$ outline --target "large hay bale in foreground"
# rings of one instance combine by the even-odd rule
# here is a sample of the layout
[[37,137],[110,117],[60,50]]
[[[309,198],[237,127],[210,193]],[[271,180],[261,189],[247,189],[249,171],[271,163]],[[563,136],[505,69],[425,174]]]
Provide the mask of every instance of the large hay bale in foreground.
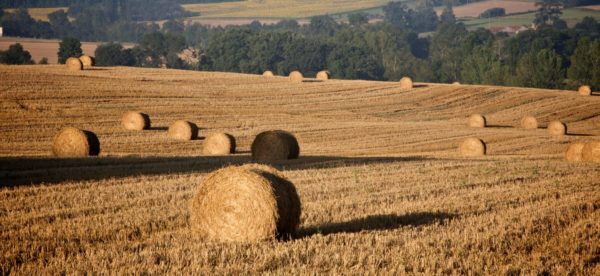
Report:
[[468,126],[470,127],[477,128],[484,128],[486,127],[486,123],[487,121],[485,117],[479,114],[472,114],[469,118],[468,122]]
[[150,119],[149,115],[148,115],[144,113],[132,111],[127,111],[123,116],[121,122],[124,128],[128,130],[140,130],[149,129],[151,125]]
[[203,153],[206,155],[226,155],[235,153],[236,147],[236,142],[235,138],[231,135],[226,133],[214,133],[208,136],[207,136],[203,143]]
[[263,163],[267,163],[284,160],[298,158],[300,149],[296,138],[291,133],[281,130],[272,130],[263,132],[257,135],[251,146],[252,157],[256,162]]
[[592,95],[592,91],[590,86],[586,85],[583,85],[579,87],[578,91],[579,95],[586,96],[590,96]]
[[229,241],[248,242],[293,237],[300,221],[301,206],[296,190],[293,184],[273,168],[252,165],[239,167],[233,166],[215,171],[204,178],[191,202],[190,211],[190,224],[194,233],[206,240],[225,242]]
[[317,73],[316,78],[316,79],[326,81],[324,80],[328,80],[330,77],[330,75],[328,71],[321,71]]
[[168,137],[173,139],[185,141],[193,140],[198,137],[198,129],[197,125],[191,122],[183,120],[178,120],[169,126],[167,133]]
[[549,134],[555,136],[561,136],[566,134],[567,132],[567,128],[566,124],[556,120],[549,123],[547,129]]
[[262,75],[266,77],[273,77],[274,75],[274,73],[273,72],[268,70],[269,71],[265,71]]
[[590,141],[592,142],[587,142],[582,149],[582,154],[581,158],[583,161],[594,162],[600,163],[600,141]]
[[464,140],[463,140],[459,147],[459,153],[463,156],[475,157],[476,156],[482,156],[486,155],[486,145],[481,139],[475,138],[468,138]]
[[521,127],[525,129],[537,129],[538,127],[538,123],[537,119],[533,116],[528,115],[528,116],[523,117],[521,121]]
[[71,127],[66,127],[61,130],[54,138],[52,147],[52,151],[55,156],[68,157],[83,157],[95,155],[98,155],[100,151],[100,143],[96,135],[92,132]]
[[577,162],[582,160],[582,151],[585,145],[585,143],[581,142],[575,142],[570,145],[565,153],[565,160],[573,162]]
[[74,71],[78,71],[83,70],[83,63],[77,58],[71,57],[67,59],[65,63],[68,69]]
[[304,77],[302,73],[298,71],[294,71],[289,74],[289,79],[293,82],[302,82]]
[[80,61],[81,61],[83,66],[86,67],[90,67],[95,66],[95,59],[93,57],[86,55],[81,55],[83,56],[79,57]]
[[412,89],[413,87],[413,82],[411,78],[406,76],[404,77],[402,77],[399,82],[400,84],[400,88],[403,89]]

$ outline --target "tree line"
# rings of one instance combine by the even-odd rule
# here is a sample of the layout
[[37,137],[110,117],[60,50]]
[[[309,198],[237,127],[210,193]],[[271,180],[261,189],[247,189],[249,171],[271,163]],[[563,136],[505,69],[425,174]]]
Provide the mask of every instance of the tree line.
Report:
[[[294,20],[285,20],[273,25],[262,25],[257,21],[245,26],[231,26],[224,28],[211,28],[198,24],[187,24],[175,19],[169,20],[161,27],[156,26],[140,32],[134,48],[125,48],[118,42],[104,43],[95,52],[97,65],[122,65],[148,67],[165,67],[195,70],[258,73],[269,70],[283,76],[294,70],[299,70],[309,77],[324,69],[329,70],[335,79],[397,80],[404,76],[410,76],[416,81],[481,84],[573,89],[582,84],[589,84],[595,89],[600,89],[600,25],[594,18],[585,18],[570,29],[560,18],[560,12],[548,12],[552,5],[541,6],[537,16],[537,29],[524,31],[514,36],[482,29],[470,31],[456,19],[449,4],[441,15],[431,14],[432,6],[425,5],[411,9],[400,3],[391,3],[386,6],[383,22],[369,24],[368,15],[359,13],[349,16],[347,23],[339,23],[329,16],[312,17],[309,24],[301,26]],[[192,49],[195,54],[191,60],[181,55],[184,49]],[[422,18],[416,22],[410,18]]]

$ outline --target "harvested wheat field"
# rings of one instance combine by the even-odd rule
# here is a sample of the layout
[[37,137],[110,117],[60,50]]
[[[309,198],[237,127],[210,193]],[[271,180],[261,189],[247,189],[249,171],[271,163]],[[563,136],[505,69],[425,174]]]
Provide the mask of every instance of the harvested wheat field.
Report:
[[[565,161],[565,150],[574,142],[600,141],[600,96],[580,97],[577,92],[503,87],[417,83],[412,89],[401,89],[398,82],[344,81],[340,80],[291,82],[285,77],[154,69],[112,68],[72,71],[62,66],[0,66],[0,251],[1,274],[79,274],[85,272],[100,274],[263,274],[558,274],[599,275],[600,267],[600,163]],[[299,229],[292,240],[223,243],[201,239],[191,228],[190,205],[200,183],[215,169],[251,162],[250,146],[258,133],[275,129],[287,130],[297,138],[300,148],[300,158],[281,161],[274,165],[295,186],[302,205]],[[228,133],[236,137],[236,155],[207,156],[203,154],[203,137],[189,141],[172,140],[163,134],[171,123],[182,118],[198,123],[203,133]],[[94,131],[102,146],[99,156],[80,158],[52,157],[53,136],[65,126]],[[152,116],[152,128],[140,131],[128,131],[121,126],[121,117],[126,110],[140,110]],[[486,142],[486,156],[462,157],[457,150],[462,140],[474,136]],[[556,119],[569,125],[568,135],[550,136],[545,127]],[[487,128],[468,128],[464,116],[484,113],[488,121]],[[522,129],[519,121],[528,114],[538,119],[540,129]]]

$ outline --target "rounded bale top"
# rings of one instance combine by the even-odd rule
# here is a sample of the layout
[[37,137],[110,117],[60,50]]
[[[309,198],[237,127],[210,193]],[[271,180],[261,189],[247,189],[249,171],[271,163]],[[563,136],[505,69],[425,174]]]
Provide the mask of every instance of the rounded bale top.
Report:
[[198,136],[198,129],[197,125],[191,122],[183,120],[178,120],[169,126],[167,133],[168,137],[177,140],[187,141],[196,139]]
[[549,123],[547,129],[549,134],[555,136],[559,136],[566,135],[567,131],[567,125],[559,121],[556,120]]
[[235,153],[236,149],[236,142],[235,137],[227,133],[214,133],[207,136],[203,143],[203,153],[206,155],[226,155]]
[[90,67],[95,66],[95,58],[87,55],[81,55],[83,56],[79,57],[80,61],[81,61],[83,66],[86,67]]
[[151,125],[150,119],[149,115],[148,115],[144,113],[132,111],[127,111],[122,117],[122,118],[121,122],[123,127],[128,130],[140,130],[149,129]]
[[529,115],[524,117],[521,119],[521,127],[525,129],[537,129],[538,127],[538,122],[536,118],[533,116]]
[[53,140],[52,151],[55,156],[66,157],[82,157],[98,155],[100,151],[100,143],[95,133],[92,132],[71,127],[67,127],[60,130]]
[[273,77],[274,75],[274,73],[272,71],[268,70],[266,71],[262,74],[262,75],[266,77]]
[[328,80],[330,77],[329,71],[324,70],[319,72],[318,72],[316,76],[316,79],[319,80]]
[[266,169],[256,166],[231,166],[216,171],[206,176],[198,188],[192,200],[190,207],[190,224],[194,233],[206,240],[225,242],[248,242],[293,237],[299,224],[301,208],[300,201],[293,184],[274,169]]
[[582,154],[585,143],[581,142],[575,142],[571,144],[570,144],[565,153],[565,159],[568,161],[575,162],[582,161]]
[[72,71],[78,71],[83,70],[83,64],[80,60],[79,58],[71,57],[69,57],[66,61],[65,63],[68,69]]
[[590,86],[588,85],[583,85],[579,87],[578,91],[579,95],[586,96],[590,96],[592,95],[592,91]]
[[479,114],[472,114],[469,118],[468,122],[468,126],[474,128],[485,128],[487,120],[486,119],[483,115]]
[[462,142],[459,147],[459,153],[463,156],[475,157],[476,156],[483,156],[487,154],[486,149],[486,145],[481,139],[472,137],[464,140]]
[[413,87],[413,82],[411,78],[406,76],[404,77],[402,77],[399,82],[400,84],[400,88],[403,89],[412,89]]
[[582,155],[581,157],[583,161],[600,163],[600,141],[591,141],[586,143],[582,149]]
[[299,71],[292,71],[289,75],[289,79],[293,82],[302,82],[304,77],[302,73]]
[[252,157],[256,162],[267,163],[290,159],[298,158],[300,149],[297,139],[289,132],[281,130],[271,130],[260,133],[256,136],[251,146]]

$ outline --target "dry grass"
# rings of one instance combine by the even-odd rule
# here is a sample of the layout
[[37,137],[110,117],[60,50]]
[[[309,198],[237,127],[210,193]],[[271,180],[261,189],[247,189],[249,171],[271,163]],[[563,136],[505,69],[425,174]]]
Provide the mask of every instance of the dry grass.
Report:
[[[513,274],[597,274],[600,270],[600,193],[598,164],[589,162],[571,163],[563,159],[569,143],[577,141],[600,141],[600,97],[581,97],[572,92],[503,87],[421,84],[411,90],[401,90],[396,82],[339,81],[292,83],[285,77],[266,78],[252,75],[155,69],[113,68],[73,72],[53,66],[0,66],[0,130],[0,240],[0,270],[19,274],[100,273],[205,274],[271,273],[276,274],[395,274]],[[190,232],[189,205],[198,186],[211,171],[232,164],[249,163],[249,149],[255,134],[268,129],[287,129],[301,141],[302,153],[300,159],[286,161],[277,167],[295,184],[303,204],[298,238],[291,241],[223,244],[202,241]],[[232,133],[237,138],[239,155],[202,157],[202,140],[186,143],[170,140],[163,134],[168,124],[180,118],[201,122],[208,131]],[[53,135],[66,125],[96,132],[102,144],[101,157],[60,159],[49,156]],[[526,130],[519,128],[521,117],[534,113],[542,126],[557,118],[569,124],[569,133],[580,135],[548,136],[545,129]],[[120,121],[123,110],[143,110],[152,115],[154,129],[135,133],[121,128]],[[456,148],[462,139],[474,136],[482,138],[488,145],[486,158],[459,157]],[[464,114],[485,113],[490,121],[505,127],[469,128],[464,124]]]
[[[62,11],[68,12],[68,8],[66,7],[55,7],[53,8],[28,8],[27,10],[31,17],[35,19],[36,20],[49,21],[48,16],[49,14],[59,10],[64,10]],[[16,11],[16,9],[5,9],[6,12],[8,12],[12,13]]]
[[[506,14],[521,13],[529,11],[536,11],[537,9],[534,1],[525,1],[503,0],[488,0],[486,1],[477,2],[469,4],[453,7],[453,12],[457,18],[470,17],[477,17],[483,12],[489,9],[494,8],[505,8]],[[442,15],[443,7],[439,7],[441,8],[436,8],[438,15]]]

